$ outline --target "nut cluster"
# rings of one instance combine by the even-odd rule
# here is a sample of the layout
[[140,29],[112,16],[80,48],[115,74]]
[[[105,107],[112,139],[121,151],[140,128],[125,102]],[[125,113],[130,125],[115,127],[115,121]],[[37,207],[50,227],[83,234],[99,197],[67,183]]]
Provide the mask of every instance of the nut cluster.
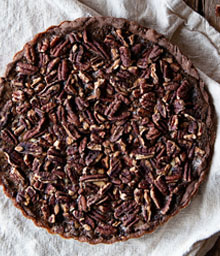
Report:
[[207,132],[204,116],[201,112],[203,101],[197,99],[201,97],[197,81],[185,73],[172,55],[164,48],[126,30],[106,26],[100,34],[85,29],[64,34],[46,33],[34,44],[26,44],[22,57],[17,61],[6,79],[1,81],[1,95],[6,90],[4,84],[9,83],[9,96],[0,113],[1,140],[0,145],[7,160],[7,168],[1,179],[16,202],[27,214],[43,226],[66,237],[71,237],[89,241],[108,241],[115,237],[119,240],[136,233],[151,231],[179,208],[183,202],[188,185],[196,181],[200,174],[197,167],[202,162],[205,146],[201,141]]

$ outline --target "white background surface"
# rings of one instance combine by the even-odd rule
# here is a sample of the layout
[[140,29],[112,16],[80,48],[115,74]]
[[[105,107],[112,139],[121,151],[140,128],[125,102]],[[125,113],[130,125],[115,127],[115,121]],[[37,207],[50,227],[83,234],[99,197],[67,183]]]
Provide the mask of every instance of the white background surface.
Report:
[[[155,28],[159,32],[163,34],[180,47],[184,54],[186,54],[201,71],[201,75],[206,83],[213,98],[218,118],[220,114],[220,86],[216,82],[220,82],[220,74],[219,70],[220,60],[219,54],[220,48],[220,36],[203,18],[189,8],[180,0],[84,0],[80,2],[76,0],[7,0],[0,0],[0,76],[4,74],[6,64],[11,61],[14,54],[21,49],[26,42],[32,39],[35,34],[44,30],[49,26],[58,24],[64,20],[71,20],[83,16],[106,15],[131,19],[149,27]],[[31,220],[24,218],[19,210],[15,209],[9,199],[5,197],[0,188],[0,256],[53,256],[85,256],[114,256],[118,255],[129,256],[162,256],[167,255],[172,256],[195,255],[197,250],[189,252],[195,242],[206,238],[220,230],[220,201],[219,197],[220,191],[220,138],[218,129],[214,155],[210,173],[207,180],[201,187],[196,197],[189,206],[152,234],[146,235],[141,238],[108,245],[99,244],[94,246],[72,240],[65,240],[56,235],[50,235],[43,229],[35,227]],[[204,255],[200,252],[199,256]]]

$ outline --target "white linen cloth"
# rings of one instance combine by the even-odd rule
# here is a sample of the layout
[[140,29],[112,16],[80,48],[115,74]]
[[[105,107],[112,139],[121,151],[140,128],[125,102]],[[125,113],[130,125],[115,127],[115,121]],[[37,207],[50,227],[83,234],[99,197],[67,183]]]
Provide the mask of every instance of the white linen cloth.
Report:
[[[50,26],[58,24],[64,20],[73,20],[79,17],[100,15],[122,17],[137,21],[142,24],[155,29],[166,36],[174,43],[178,45],[184,54],[188,56],[200,72],[201,76],[206,83],[213,98],[218,119],[220,115],[220,85],[216,82],[220,82],[220,37],[218,32],[203,18],[191,9],[181,0],[52,0],[0,0],[0,7],[0,75],[3,76],[6,64],[11,61],[14,54],[22,49],[23,45],[37,33],[43,31]],[[220,133],[218,120],[218,128],[214,154],[210,172],[206,181],[201,187],[197,195],[189,206],[153,233],[138,239],[131,239],[125,242],[121,242],[110,245],[91,245],[73,240],[66,240],[56,235],[49,234],[46,230],[35,227],[32,221],[23,217],[20,211],[16,209],[0,188],[0,256],[7,256],[59,256],[67,256],[71,255],[78,256],[109,256],[118,255],[129,256],[133,255],[138,256],[168,256],[197,255],[202,256],[213,243],[214,239],[208,242],[197,242],[209,237],[220,230],[220,160]]]

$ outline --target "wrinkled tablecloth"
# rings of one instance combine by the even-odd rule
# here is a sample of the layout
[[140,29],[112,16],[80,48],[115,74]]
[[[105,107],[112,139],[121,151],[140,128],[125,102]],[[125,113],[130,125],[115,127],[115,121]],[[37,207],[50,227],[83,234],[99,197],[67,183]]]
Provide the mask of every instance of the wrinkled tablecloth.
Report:
[[[218,119],[220,115],[220,74],[219,70],[220,64],[220,37],[218,32],[203,18],[191,9],[181,0],[51,0],[0,0],[0,7],[1,12],[0,19],[0,75],[4,75],[5,65],[12,60],[14,53],[21,49],[26,42],[32,39],[35,34],[44,30],[49,26],[58,24],[64,20],[72,20],[79,17],[100,15],[122,17],[137,21],[142,24],[155,29],[167,37],[174,43],[178,45],[184,54],[190,58],[199,71],[201,76],[206,83],[212,95]],[[201,241],[220,231],[220,160],[220,132],[218,127],[215,149],[210,172],[207,179],[190,205],[167,223],[151,234],[146,235],[138,239],[131,239],[125,242],[121,242],[110,245],[91,245],[73,240],[65,240],[56,235],[49,234],[46,230],[35,227],[31,220],[24,218],[21,213],[3,193],[0,188],[0,255],[5,256],[67,256],[71,255],[78,256],[114,256],[118,255],[129,256],[162,256],[203,255],[210,248],[217,236],[207,241]]]

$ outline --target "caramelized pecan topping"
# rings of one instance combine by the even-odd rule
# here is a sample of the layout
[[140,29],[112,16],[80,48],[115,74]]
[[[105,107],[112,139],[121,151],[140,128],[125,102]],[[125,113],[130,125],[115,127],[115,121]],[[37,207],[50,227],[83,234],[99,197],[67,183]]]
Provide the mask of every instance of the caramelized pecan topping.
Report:
[[[182,198],[186,198],[187,187],[197,181],[207,158],[205,143],[210,132],[205,119],[208,114],[208,105],[201,92],[199,80],[188,75],[175,58],[167,49],[159,44],[142,38],[140,34],[108,25],[99,30],[93,29],[69,29],[64,32],[44,33],[33,43],[26,44],[21,58],[15,62],[6,80],[9,96],[1,106],[0,119],[1,135],[0,146],[4,154],[2,182],[16,202],[28,214],[27,208],[37,221],[52,231],[63,235],[85,241],[93,242],[114,241],[152,230],[181,207]],[[4,96],[5,81],[1,80],[0,94]]]

